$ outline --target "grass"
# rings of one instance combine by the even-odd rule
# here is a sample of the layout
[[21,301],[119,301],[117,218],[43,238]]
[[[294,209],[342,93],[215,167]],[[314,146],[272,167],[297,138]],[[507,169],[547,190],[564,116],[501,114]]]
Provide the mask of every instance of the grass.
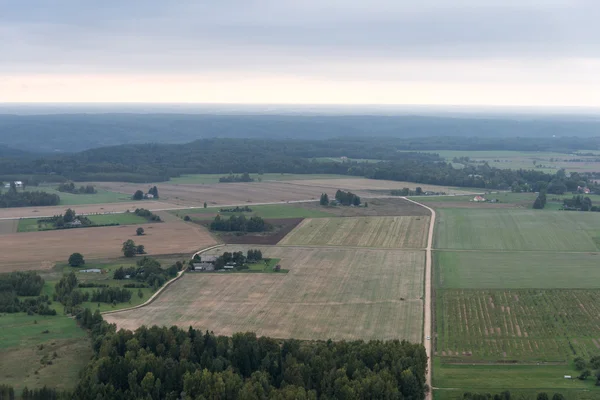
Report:
[[65,192],[61,192],[51,187],[41,186],[37,188],[29,188],[32,190],[39,190],[53,194],[57,194],[60,198],[60,205],[70,206],[73,205],[99,204],[104,203],[108,203],[127,202],[132,201],[130,195],[110,191],[96,188],[97,193],[93,194],[74,194]]
[[395,217],[362,217],[306,219],[283,239],[279,244],[284,245],[314,245],[389,248],[425,248],[427,230],[429,226],[429,217],[422,216],[418,217],[412,216],[397,216]]
[[[261,175],[253,173],[249,175],[256,180],[257,183],[259,179],[262,181],[283,181],[298,180],[321,179],[347,178],[347,175],[322,174],[298,174],[276,173],[266,173]],[[219,178],[229,175],[227,174],[193,174],[191,175],[183,175],[179,177],[170,179],[168,183],[181,184],[210,184],[219,183]]]
[[438,213],[434,244],[436,248],[443,249],[502,250],[527,251],[533,250],[546,251],[597,251],[600,243],[600,213],[594,213],[511,209],[441,209]]
[[436,295],[437,334],[436,345],[437,354],[448,360],[467,363],[480,361],[499,362],[523,361],[532,362],[571,362],[577,355],[587,359],[600,352],[598,328],[600,321],[600,290],[574,289],[570,290],[560,289],[516,289],[493,290],[474,289],[470,290],[438,289]]
[[[268,247],[259,247],[265,257],[280,258],[282,267],[290,271],[286,274],[187,274],[168,288],[154,303],[137,310],[107,315],[107,320],[125,328],[134,328],[144,324],[148,326],[157,323],[168,326],[175,324],[187,329],[190,325],[225,335],[240,332],[253,331],[259,336],[313,340],[388,339],[404,339],[419,343],[422,337],[424,252],[393,250]],[[228,246],[214,250],[214,254],[221,254],[225,251],[244,251],[258,246]]]
[[30,388],[47,386],[62,389],[69,389],[75,386],[78,381],[80,372],[85,366],[92,355],[91,345],[86,332],[77,326],[73,319],[65,316],[42,316],[36,315],[30,316],[23,313],[15,314],[0,314],[0,382],[13,386],[18,393],[26,386]]
[[600,253],[564,253],[530,252],[525,253],[511,252],[472,252],[450,251],[435,251],[434,256],[434,268],[435,284],[437,288],[469,289],[515,289],[538,288],[565,288],[569,289],[584,288],[600,288]]
[[[197,208],[191,209],[169,211],[173,214],[181,218],[189,214],[194,219],[200,220],[205,219],[213,219],[211,215],[218,214],[225,216],[235,215],[258,216],[262,218],[271,219],[296,218],[309,218],[330,217],[333,215],[325,211],[308,209],[285,204],[275,204],[271,205],[250,205],[252,212],[235,213],[223,212],[218,212],[222,207]],[[209,214],[204,216],[201,214]]]
[[519,399],[518,395],[526,395],[525,399],[534,400],[537,393],[542,392],[550,393],[550,398],[555,392],[562,393],[568,400],[590,400],[600,398],[600,389],[594,386],[593,376],[584,381],[576,379],[564,379],[565,375],[575,376],[580,375],[569,365],[460,365],[443,363],[440,358],[435,357],[434,364],[433,386],[439,388],[448,388],[436,390],[434,400],[462,400],[463,393],[467,391],[481,393],[498,393],[508,389],[515,398]]
[[[149,223],[148,219],[138,216],[133,213],[121,213],[117,214],[105,214],[91,215],[85,216],[92,221],[93,225],[104,225],[111,224],[128,225]],[[53,224],[45,223],[38,224],[38,218],[28,218],[26,219],[20,219],[18,225],[18,232],[31,232],[49,230],[56,230]],[[72,228],[75,229],[82,229],[80,228]]]

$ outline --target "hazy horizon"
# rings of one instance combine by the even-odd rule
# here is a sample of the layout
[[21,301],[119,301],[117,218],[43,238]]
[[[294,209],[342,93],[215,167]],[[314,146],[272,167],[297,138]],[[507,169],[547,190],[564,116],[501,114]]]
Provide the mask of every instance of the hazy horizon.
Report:
[[362,105],[465,105],[513,107],[600,107],[600,29],[594,18],[600,13],[600,3],[590,0],[487,0],[456,0],[450,8],[445,0],[404,1],[310,0],[299,2],[265,0],[226,0],[219,2],[137,0],[92,2],[76,0],[58,0],[51,5],[42,0],[0,3],[0,103],[78,102],[171,103]]

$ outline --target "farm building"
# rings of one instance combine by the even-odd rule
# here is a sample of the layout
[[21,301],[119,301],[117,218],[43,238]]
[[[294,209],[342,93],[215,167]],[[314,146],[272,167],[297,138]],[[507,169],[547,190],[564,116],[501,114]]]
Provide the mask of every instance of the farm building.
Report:
[[224,268],[226,270],[232,270],[236,267],[233,265],[225,265]]
[[477,202],[485,202],[486,200],[485,198],[479,195],[477,196],[475,196],[472,201]]
[[148,199],[153,199],[154,197],[154,195],[149,193],[147,193],[146,195],[145,193],[145,198]]
[[210,263],[202,262],[195,262],[191,264],[192,268],[191,271],[213,271],[214,269],[214,264]]
[[89,269],[79,270],[79,272],[84,273],[100,273],[102,272],[101,269],[91,268],[93,269]]
[[[23,185],[22,181],[14,181],[15,187],[18,188],[22,188],[23,186]],[[11,185],[10,182],[5,184],[5,188],[10,188]]]

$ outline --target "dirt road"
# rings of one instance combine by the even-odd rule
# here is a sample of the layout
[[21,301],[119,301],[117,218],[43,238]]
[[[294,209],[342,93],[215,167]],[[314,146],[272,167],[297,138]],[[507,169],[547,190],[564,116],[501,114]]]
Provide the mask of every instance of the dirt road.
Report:
[[426,397],[427,400],[431,400],[433,398],[432,393],[433,392],[432,385],[432,308],[432,292],[431,288],[432,282],[431,276],[432,264],[432,251],[434,230],[436,215],[435,211],[431,208],[425,205],[410,199],[405,199],[428,209],[431,213],[430,223],[426,251],[425,282],[424,313],[424,334],[423,341],[428,358],[428,365],[426,378],[426,382],[430,389]]

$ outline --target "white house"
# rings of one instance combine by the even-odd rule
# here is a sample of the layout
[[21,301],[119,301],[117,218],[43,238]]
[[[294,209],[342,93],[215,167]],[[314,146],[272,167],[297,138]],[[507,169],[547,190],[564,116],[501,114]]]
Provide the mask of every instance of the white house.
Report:
[[[22,188],[23,186],[23,185],[22,181],[14,181],[15,187],[18,188]],[[5,184],[5,188],[10,188],[11,185],[10,182]]]
[[486,200],[485,198],[479,195],[473,198],[473,201],[478,202],[485,202]]

